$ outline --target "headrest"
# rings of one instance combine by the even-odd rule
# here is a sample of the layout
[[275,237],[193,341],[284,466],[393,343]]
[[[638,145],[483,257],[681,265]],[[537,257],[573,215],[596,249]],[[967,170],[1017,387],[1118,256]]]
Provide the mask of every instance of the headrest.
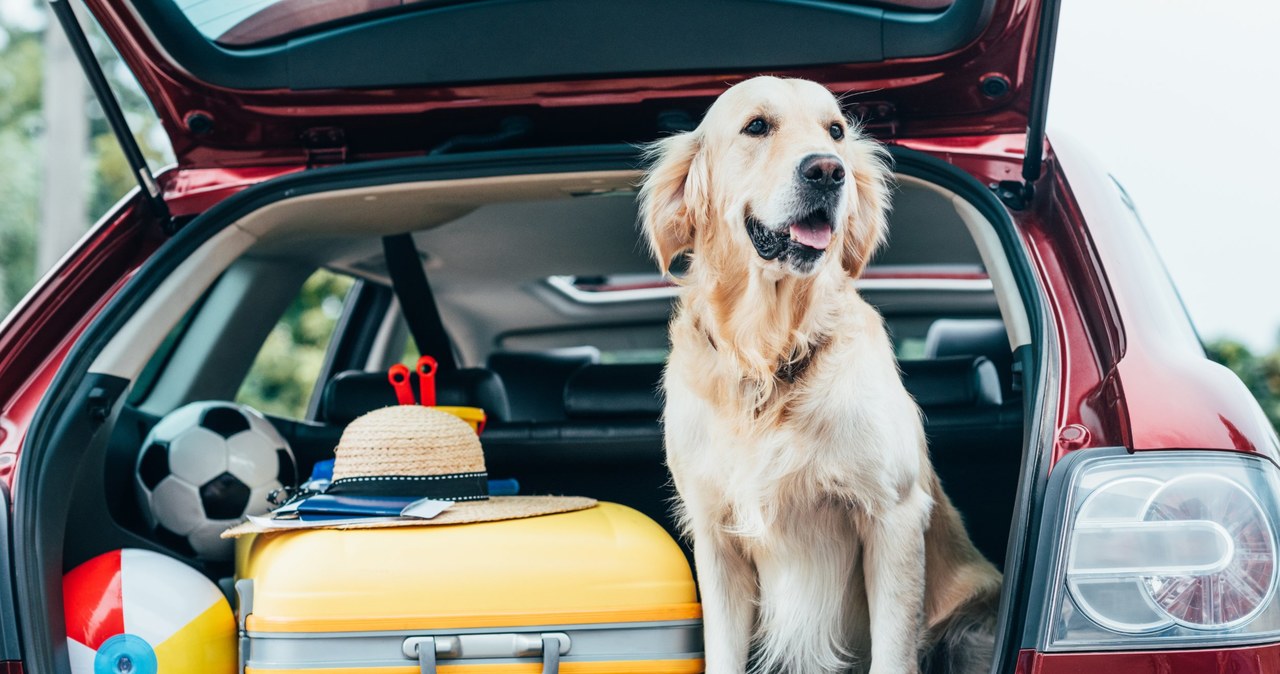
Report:
[[941,358],[960,355],[984,356],[991,360],[999,368],[1011,360],[1012,354],[1006,329],[1001,319],[940,319],[931,324],[926,336],[924,354],[926,358]]
[[905,387],[922,408],[989,406],[1000,406],[1003,400],[998,374],[994,365],[985,357],[956,356],[923,360],[905,360],[899,362]]
[[488,366],[500,376],[508,392],[512,419],[532,421],[563,421],[565,417],[563,394],[565,383],[573,372],[585,365],[597,363],[599,359],[599,351],[594,346],[545,352],[493,352],[488,359]]
[[[570,377],[563,390],[567,418],[657,418],[661,414],[662,401],[660,390],[662,363],[649,364],[612,364],[583,366]],[[958,356],[947,358],[907,361],[900,362],[905,387],[922,407],[1000,406],[1003,399],[995,366],[985,357]]]
[[984,356],[994,364],[1001,383],[1001,388],[1006,398],[1016,397],[1013,390],[1013,358],[1007,331],[1002,321],[998,319],[941,319],[932,323],[927,333],[925,343],[925,358],[940,358],[963,355],[970,356]]
[[[346,371],[335,376],[326,384],[321,402],[320,417],[328,424],[345,425],[361,415],[376,409],[397,404],[397,399],[385,372]],[[463,369],[448,373],[441,372],[436,375],[436,390],[437,404],[444,406],[472,406],[484,409],[490,421],[504,421],[511,418],[506,393],[501,380],[495,373],[483,368]],[[416,395],[419,389],[416,373],[411,373],[411,386]]]
[[612,364],[583,366],[574,373],[565,384],[563,397],[566,417],[571,418],[642,418],[655,419],[661,415],[662,401],[659,390],[663,367],[663,363],[645,363],[641,364]]

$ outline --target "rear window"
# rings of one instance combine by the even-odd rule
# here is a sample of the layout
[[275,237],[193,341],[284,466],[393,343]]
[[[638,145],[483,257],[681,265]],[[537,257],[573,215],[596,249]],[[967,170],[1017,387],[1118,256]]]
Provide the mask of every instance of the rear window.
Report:
[[593,347],[599,351],[599,362],[604,363],[659,363],[665,361],[668,353],[668,336],[666,324],[645,324],[639,325],[598,327],[558,331],[547,331],[504,335],[499,340],[499,350],[522,352],[546,352],[583,347]]
[[347,296],[354,283],[353,278],[321,269],[315,272],[303,285],[299,293],[262,345],[236,396],[236,401],[250,406],[262,412],[288,418],[301,419],[306,417],[309,403],[315,391],[329,344],[333,336]]
[[[310,0],[174,0],[190,22],[207,38],[226,46],[246,46],[283,39],[295,34],[335,24],[375,18],[402,8],[464,4],[467,0],[348,0],[325,2]],[[951,6],[954,0],[865,0],[861,2],[845,2],[840,4],[860,5],[907,11],[936,12]]]

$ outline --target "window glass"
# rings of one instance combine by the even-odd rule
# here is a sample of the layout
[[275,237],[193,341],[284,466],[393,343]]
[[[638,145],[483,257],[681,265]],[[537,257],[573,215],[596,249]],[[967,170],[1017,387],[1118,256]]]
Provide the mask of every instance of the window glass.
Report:
[[896,341],[895,345],[896,357],[900,360],[913,360],[924,359],[926,356],[925,346],[927,341],[922,337],[906,337]]
[[128,404],[135,407],[141,404],[150,394],[153,387],[177,346],[179,341],[185,333],[209,295],[207,290],[197,303],[190,308],[176,326],[171,330],[139,374],[131,390],[128,400]]
[[303,285],[300,292],[264,342],[236,396],[236,401],[268,414],[297,419],[304,418],[323,366],[327,351],[348,294],[354,283],[353,278],[319,269]]
[[[207,38],[227,46],[243,46],[272,41],[314,28],[354,19],[369,19],[408,7],[424,7],[457,4],[456,0],[342,0],[326,2],[311,0],[173,0],[192,24]],[[844,3],[899,10],[929,12],[945,10],[954,0],[859,0]]]
[[667,324],[655,324],[589,328],[506,335],[499,340],[500,350],[529,352],[546,351],[588,346],[599,349],[601,363],[641,363],[665,362],[669,348]]

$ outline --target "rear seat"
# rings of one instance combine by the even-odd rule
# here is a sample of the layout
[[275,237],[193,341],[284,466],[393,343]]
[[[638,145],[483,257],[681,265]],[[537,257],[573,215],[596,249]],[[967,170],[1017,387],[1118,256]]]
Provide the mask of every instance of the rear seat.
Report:
[[594,365],[581,367],[569,377],[564,386],[563,400],[566,418],[574,419],[656,419],[661,415],[662,403],[660,388],[663,364],[631,364]]
[[489,426],[482,438],[490,474],[495,477],[517,477],[524,494],[580,494],[620,503],[644,513],[678,537],[671,511],[671,500],[675,495],[665,464],[660,416],[660,397],[656,394],[662,365],[605,365],[591,364],[578,368],[562,386],[563,420],[554,422],[516,422]]
[[[482,438],[491,477],[518,479],[523,494],[579,494],[622,503],[643,512],[675,534],[670,502],[674,494],[664,460],[661,423],[660,364],[590,364],[579,367],[563,385],[563,420],[511,420],[501,379],[488,370],[462,370],[454,377],[441,377],[438,383],[439,404],[484,406],[491,419]],[[995,366],[985,357],[959,356],[901,362],[905,385],[922,406],[934,464],[952,500],[961,511],[980,550],[998,564],[1003,561],[1021,452],[1021,416],[1019,408],[1004,404]],[[363,412],[396,402],[384,373],[348,373],[335,377],[325,389],[321,410],[326,423],[343,425]]]
[[[397,399],[385,372],[346,371],[335,376],[326,384],[321,400],[319,414],[321,420],[328,424],[343,426],[366,412],[397,404]],[[441,371],[436,376],[436,397],[438,406],[473,406],[485,409],[489,420],[500,422],[510,418],[510,409],[503,381],[492,371],[480,368],[470,368],[447,372]],[[410,373],[411,387],[416,395],[419,390],[417,373]]]
[[[590,365],[579,368],[567,381],[564,390],[565,417],[572,419],[658,419],[662,406],[660,388],[663,365],[659,363]],[[905,386],[923,408],[938,409],[997,407],[1003,402],[997,371],[993,364],[984,357],[955,356],[946,358],[900,361]]]
[[984,356],[995,366],[1005,400],[1010,400],[1015,397],[1012,382],[1012,369],[1013,357],[1007,331],[1001,319],[938,319],[931,324],[925,338],[924,358],[931,359],[959,356]]
[[560,421],[566,418],[561,398],[566,381],[579,367],[599,362],[599,350],[592,346],[548,352],[493,352],[488,359],[488,367],[499,375],[508,393],[512,419],[530,421]]
[[1023,412],[1020,402],[1021,392],[1014,389],[1013,357],[1006,328],[1000,319],[940,319],[932,324],[926,336],[924,357],[932,359],[955,357],[984,357],[995,365],[1004,405],[975,414],[956,414],[938,410],[926,410],[929,420],[926,429],[929,435],[933,461],[949,496],[964,515],[972,537],[980,549],[999,564],[1007,544],[1007,526],[1012,516],[1023,442]]

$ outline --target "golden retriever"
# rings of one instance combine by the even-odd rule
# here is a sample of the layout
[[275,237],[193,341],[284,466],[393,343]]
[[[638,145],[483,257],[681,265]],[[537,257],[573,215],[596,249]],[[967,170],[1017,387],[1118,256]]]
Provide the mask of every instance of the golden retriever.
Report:
[[930,465],[919,408],[904,389],[882,318],[856,293],[854,282],[884,237],[889,193],[885,151],[842,116],[837,100],[821,85],[803,80],[758,77],[733,86],[717,99],[697,129],[656,142],[640,192],[641,227],[663,272],[680,252],[690,254],[679,304],[670,326],[671,353],[664,376],[666,449],[684,527],[691,537],[704,608],[707,673],[742,674],[747,669],[795,674],[846,672],[985,671],[990,662],[1000,574],[974,547]]

